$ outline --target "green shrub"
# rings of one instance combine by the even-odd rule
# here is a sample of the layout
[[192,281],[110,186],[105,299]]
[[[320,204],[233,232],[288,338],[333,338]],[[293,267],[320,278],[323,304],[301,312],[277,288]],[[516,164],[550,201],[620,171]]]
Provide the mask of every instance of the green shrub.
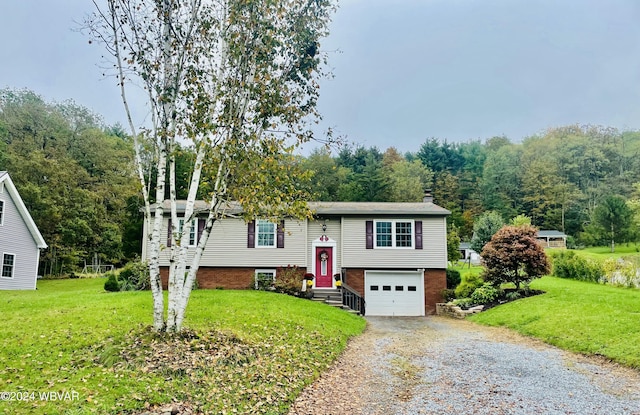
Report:
[[145,290],[150,289],[150,275],[148,266],[146,262],[136,261],[131,261],[124,266],[120,272],[118,279],[120,283],[122,291]]
[[638,267],[637,261],[622,259],[624,258],[609,258],[602,263],[603,275],[600,282],[616,286],[632,288],[640,288],[640,278],[637,273]]
[[519,299],[523,297],[522,296],[519,292],[515,291],[510,291],[505,294],[505,299],[508,301],[514,301]]
[[460,299],[461,298],[466,298],[470,297],[473,292],[479,287],[483,285],[484,281],[481,276],[472,274],[468,274],[463,277],[461,282],[455,290],[456,297]]
[[602,265],[592,260],[587,259],[577,254],[573,251],[559,251],[552,254],[553,275],[562,278],[593,282],[598,282],[604,274]]
[[287,266],[280,271],[276,276],[276,280],[273,284],[276,292],[284,293],[290,295],[299,296],[301,292],[303,277],[304,272],[300,270],[297,266]]
[[453,303],[463,309],[467,309],[475,305],[471,299],[469,298],[458,298],[453,301]]
[[480,287],[476,288],[470,297],[474,304],[488,304],[493,302],[497,300],[502,294],[501,290],[495,287],[490,283],[485,283]]
[[446,269],[446,283],[447,289],[454,289],[460,284],[461,280],[461,276],[459,271],[454,269]]
[[454,289],[444,289],[446,290],[442,290],[442,295],[444,302],[449,302],[455,299],[456,298]]
[[104,289],[109,292],[115,292],[120,291],[120,287],[115,273],[114,272],[110,272],[105,274],[107,278],[107,280],[104,285]]

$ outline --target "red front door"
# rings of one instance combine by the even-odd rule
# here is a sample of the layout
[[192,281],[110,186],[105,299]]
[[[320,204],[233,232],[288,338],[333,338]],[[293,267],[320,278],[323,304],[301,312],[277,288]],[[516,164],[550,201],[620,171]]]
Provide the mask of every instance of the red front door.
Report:
[[331,288],[333,285],[333,266],[332,268],[333,260],[333,247],[316,247],[316,252],[315,283],[315,288]]

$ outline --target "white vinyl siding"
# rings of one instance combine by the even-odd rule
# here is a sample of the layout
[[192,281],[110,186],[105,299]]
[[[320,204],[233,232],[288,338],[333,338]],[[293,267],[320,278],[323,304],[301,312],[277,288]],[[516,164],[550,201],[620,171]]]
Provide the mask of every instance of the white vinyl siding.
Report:
[[[256,249],[247,247],[248,224],[241,219],[226,218],[215,221],[199,266],[208,267],[252,267],[261,268],[280,267],[290,265],[304,266],[306,262],[306,251],[304,223],[292,220],[286,220],[284,236],[285,240],[285,248],[279,249]],[[161,266],[169,266],[170,246],[161,252]],[[161,235],[167,236],[168,219],[165,219]],[[190,261],[195,250],[190,250],[188,260]]]
[[[398,219],[390,220],[385,218],[365,217],[348,217],[342,219],[342,267],[351,268],[394,268],[398,269],[417,268],[429,268],[444,269],[447,265],[446,238],[446,217],[413,217],[405,219]],[[412,241],[412,248],[396,249],[374,249],[366,249],[366,233],[365,224],[367,220],[382,221],[412,222],[414,226],[416,220],[422,220],[422,231],[423,249],[415,249],[415,240]],[[412,231],[415,233],[415,225]]]

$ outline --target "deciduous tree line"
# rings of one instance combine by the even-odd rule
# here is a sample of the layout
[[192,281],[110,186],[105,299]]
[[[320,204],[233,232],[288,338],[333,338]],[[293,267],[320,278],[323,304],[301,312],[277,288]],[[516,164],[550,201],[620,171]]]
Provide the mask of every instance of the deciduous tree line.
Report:
[[610,243],[613,232],[617,241],[634,241],[638,239],[638,225],[640,221],[640,133],[593,126],[568,126],[549,130],[515,144],[505,137],[495,137],[487,140],[453,143],[433,138],[426,140],[417,151],[402,155],[392,146],[382,153],[378,148],[345,147],[334,156],[323,150],[317,150],[301,161],[306,169],[315,171],[310,187],[321,200],[420,201],[426,188],[432,188],[435,203],[453,212],[450,221],[464,241],[472,237],[474,221],[484,212],[494,211],[506,222],[520,214],[530,217],[533,225],[541,229],[553,229],[563,231],[581,243],[589,245]]
[[[302,170],[313,174],[309,181],[302,175],[296,184],[316,200],[337,201],[421,201],[426,188],[433,189],[434,202],[452,211],[451,223],[462,240],[471,239],[474,222],[485,212],[494,211],[507,222],[518,214],[528,215],[537,228],[562,230],[587,245],[637,240],[640,221],[640,133],[600,127],[569,126],[550,130],[515,144],[505,137],[457,143],[432,138],[425,141],[417,151],[400,154],[393,146],[385,149],[345,146],[331,153],[322,147],[296,160]],[[69,273],[98,258],[103,263],[122,263],[140,253],[141,226],[139,186],[134,171],[132,142],[120,127],[105,127],[99,116],[72,102],[48,103],[32,91],[2,90],[0,94],[0,170],[8,170],[50,248],[42,255],[41,272],[47,274]],[[186,197],[195,153],[191,148],[178,145],[175,150],[177,199]],[[211,181],[201,182],[200,194],[208,194]]]
[[134,178],[132,141],[118,128],[105,127],[98,116],[72,102],[48,103],[31,91],[0,90],[0,170],[9,172],[33,218],[49,247],[41,256],[40,273],[58,275],[78,271],[86,263],[118,264],[140,253],[141,237],[140,191]]

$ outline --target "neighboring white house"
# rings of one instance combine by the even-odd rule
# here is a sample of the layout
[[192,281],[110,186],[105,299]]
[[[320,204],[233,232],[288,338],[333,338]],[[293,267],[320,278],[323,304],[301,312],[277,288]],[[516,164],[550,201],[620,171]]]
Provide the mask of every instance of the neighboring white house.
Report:
[[[314,221],[287,219],[277,223],[257,219],[248,223],[232,215],[239,212],[238,207],[230,206],[227,211],[229,216],[215,223],[203,255],[197,277],[199,288],[224,288],[243,289],[252,287],[258,275],[277,277],[279,272],[289,265],[298,267],[314,275],[313,289],[330,289],[336,287],[335,274],[339,274],[344,284],[366,300],[366,315],[418,316],[435,313],[435,304],[442,301],[441,293],[446,287],[447,250],[446,245],[446,218],[451,212],[432,203],[429,197],[422,203],[332,202],[313,202],[308,204],[315,213]],[[165,286],[169,263],[169,248],[162,252],[161,272]],[[191,235],[191,245],[195,245],[204,226],[204,220],[200,218]],[[143,259],[147,255],[147,237],[143,241]],[[164,231],[169,236],[169,217],[164,222]],[[178,204],[178,210],[185,210],[183,202]],[[196,204],[197,208],[207,209],[204,204]],[[169,212],[169,205],[165,204],[165,212]]]
[[461,242],[459,248],[461,255],[461,260],[468,262],[475,265],[479,265],[481,262],[481,258],[479,254],[471,248],[471,244],[467,242]]
[[0,258],[2,267],[0,273],[0,290],[35,289],[37,277],[40,253],[40,249],[46,249],[47,245],[29,213],[9,175],[6,171],[0,171]]

